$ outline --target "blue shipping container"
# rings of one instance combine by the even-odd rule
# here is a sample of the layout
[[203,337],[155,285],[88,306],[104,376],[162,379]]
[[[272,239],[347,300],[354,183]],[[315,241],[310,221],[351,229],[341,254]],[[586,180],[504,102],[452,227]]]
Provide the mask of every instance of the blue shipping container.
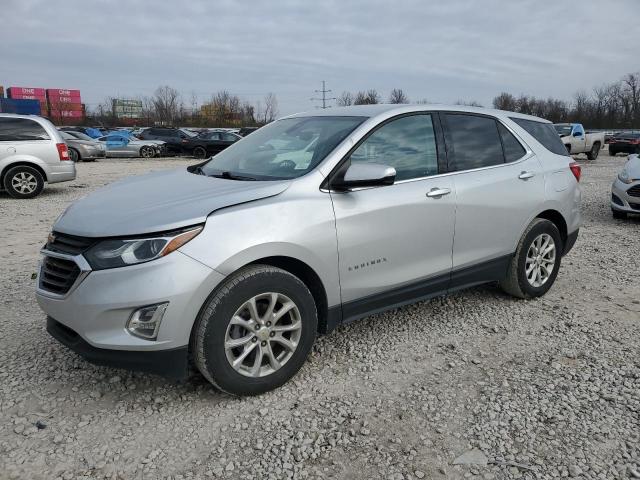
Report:
[[39,100],[23,99],[18,99],[0,98],[0,113],[9,113],[29,115],[41,115],[41,106]]

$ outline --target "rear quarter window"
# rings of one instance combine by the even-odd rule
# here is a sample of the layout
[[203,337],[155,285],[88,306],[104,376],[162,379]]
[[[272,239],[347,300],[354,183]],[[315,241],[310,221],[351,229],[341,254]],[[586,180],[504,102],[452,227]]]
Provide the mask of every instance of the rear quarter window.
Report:
[[24,141],[45,140],[49,140],[50,138],[45,129],[38,123],[32,120],[23,118],[0,118],[0,141]]
[[557,155],[570,156],[566,148],[562,142],[552,123],[545,123],[533,120],[511,117],[509,118],[532,136],[549,151]]

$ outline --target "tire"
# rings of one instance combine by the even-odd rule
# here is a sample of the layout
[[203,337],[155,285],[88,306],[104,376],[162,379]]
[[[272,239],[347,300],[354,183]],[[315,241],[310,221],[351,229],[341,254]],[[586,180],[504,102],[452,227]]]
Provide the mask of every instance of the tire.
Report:
[[69,154],[70,160],[74,162],[78,162],[82,161],[82,159],[78,151],[72,148],[69,148]]
[[194,148],[193,152],[193,156],[196,158],[203,159],[207,157],[207,153],[205,148],[200,146]]
[[627,212],[618,211],[613,209],[612,210],[612,215],[614,219],[626,220],[628,217],[628,216]]
[[[560,267],[562,253],[564,246],[558,228],[550,220],[536,218],[526,229],[519,243],[515,254],[510,263],[506,277],[499,283],[501,288],[507,293],[516,297],[525,299],[539,297],[545,294],[551,287],[555,281]],[[554,265],[551,272],[543,272],[543,268],[538,269],[542,275],[546,273],[546,279],[540,284],[535,283],[539,280],[535,277],[533,282],[526,276],[527,258],[531,254],[535,259],[535,243],[542,239],[549,239],[553,242],[554,250],[553,260],[550,265]],[[535,274],[536,263],[530,264],[534,267],[531,273]],[[551,261],[550,254],[542,258]]]
[[6,173],[3,180],[4,187],[8,194],[14,198],[24,199],[33,198],[40,194],[44,187],[44,178],[41,172],[33,167],[24,165],[20,165],[9,169]]
[[148,146],[142,146],[140,150],[140,156],[144,158],[152,158],[154,157],[156,153],[154,149],[152,147]]
[[587,153],[587,158],[590,160],[596,160],[599,154],[600,148],[600,144],[599,142],[595,142],[592,147],[591,151]]
[[[191,349],[195,364],[204,377],[221,390],[233,395],[259,395],[283,385],[297,373],[306,360],[315,339],[318,321],[316,307],[312,294],[302,281],[287,271],[266,265],[251,265],[236,272],[214,291],[202,308],[192,332]],[[290,302],[294,306],[271,325],[268,320],[268,308],[278,314]],[[248,306],[253,298],[256,314],[252,315]],[[288,340],[293,349],[285,348],[280,340]],[[233,340],[243,342],[236,347],[228,346]],[[286,331],[271,330],[290,328]],[[235,360],[237,367],[231,366]]]
[[618,151],[612,150],[610,147],[609,149],[609,156],[613,157],[616,156],[617,152]]

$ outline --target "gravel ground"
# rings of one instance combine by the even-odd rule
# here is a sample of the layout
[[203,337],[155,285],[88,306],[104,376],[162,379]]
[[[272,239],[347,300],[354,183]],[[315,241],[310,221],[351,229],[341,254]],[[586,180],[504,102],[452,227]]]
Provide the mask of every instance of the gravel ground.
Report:
[[40,248],[54,219],[70,202],[119,177],[192,163],[186,159],[113,161],[79,165],[78,181],[48,188],[36,200],[16,201],[0,193],[0,250],[3,261],[0,300],[0,478],[64,479],[79,478],[143,479],[152,478],[382,478],[397,479],[484,478],[640,478],[640,218],[614,222],[609,209],[610,183],[625,159],[602,154],[595,163],[583,161],[584,223],[576,247],[564,260],[556,284],[543,299],[516,301],[490,285],[370,317],[318,339],[307,364],[293,381],[278,390],[256,398],[239,399],[220,394],[198,375],[179,385],[157,377],[92,366],[50,338],[44,328],[44,318],[35,301],[32,277]]

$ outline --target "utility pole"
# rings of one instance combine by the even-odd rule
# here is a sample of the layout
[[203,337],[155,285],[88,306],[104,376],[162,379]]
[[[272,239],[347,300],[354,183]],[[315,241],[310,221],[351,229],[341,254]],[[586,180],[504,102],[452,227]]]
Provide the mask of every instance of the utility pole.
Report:
[[315,93],[321,93],[322,97],[320,98],[314,97],[309,100],[314,101],[322,101],[322,109],[331,108],[326,103],[331,100],[336,100],[336,98],[334,97],[328,97],[325,95],[332,92],[332,90],[328,89],[326,89],[325,82],[323,79],[322,84],[322,89],[320,90],[314,90]]

